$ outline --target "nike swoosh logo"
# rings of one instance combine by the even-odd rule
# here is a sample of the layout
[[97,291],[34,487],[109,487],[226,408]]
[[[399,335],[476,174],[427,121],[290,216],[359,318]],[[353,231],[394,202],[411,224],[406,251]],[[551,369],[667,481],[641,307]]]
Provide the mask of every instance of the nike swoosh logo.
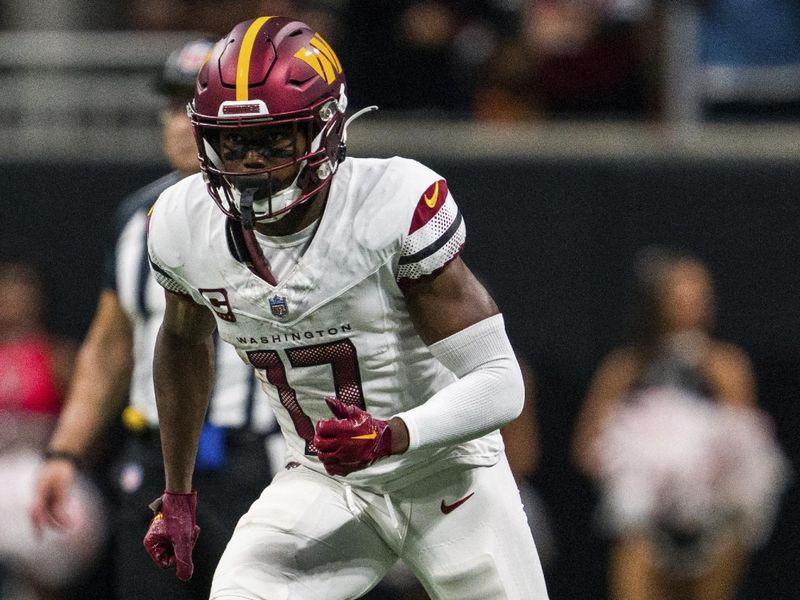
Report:
[[426,194],[423,195],[423,199],[426,204],[429,208],[434,208],[437,202],[438,198],[439,189],[438,180],[434,185],[433,195],[429,198]]
[[447,505],[443,499],[440,506],[442,514],[448,514],[463,504],[473,496],[474,492],[451,504]]
[[358,440],[371,440],[377,438],[377,431],[370,432],[372,433],[362,435],[354,436],[351,437],[351,439]]

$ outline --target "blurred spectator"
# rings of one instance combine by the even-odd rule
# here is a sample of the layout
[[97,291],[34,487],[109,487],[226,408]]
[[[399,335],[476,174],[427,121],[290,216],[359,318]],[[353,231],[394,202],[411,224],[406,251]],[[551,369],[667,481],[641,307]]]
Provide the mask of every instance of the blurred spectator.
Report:
[[800,5],[794,0],[397,0],[388,3],[365,0],[229,0],[222,4],[211,0],[135,0],[105,3],[101,10],[73,2],[0,3],[3,26],[10,29],[129,29],[155,31],[206,31],[220,37],[235,23],[255,15],[289,14],[321,31],[354,68],[352,91],[356,105],[376,103],[384,110],[421,110],[494,121],[534,120],[544,118],[655,118],[684,113],[672,103],[696,103],[683,112],[698,118],[703,107],[707,117],[800,117]]
[[[126,3],[130,29],[165,31],[203,31],[215,37],[222,37],[232,25],[244,18],[248,18],[258,13],[264,3],[257,0],[227,0],[223,3],[206,0],[171,0],[167,2],[163,0],[135,0]],[[285,8],[290,2],[276,0],[272,3],[279,9]]]
[[130,29],[166,31],[203,31],[220,38],[229,31],[233,25],[241,21],[261,15],[288,15],[310,24],[325,35],[325,39],[335,44],[340,35],[339,26],[339,11],[346,0],[227,0],[223,3],[211,0],[135,0],[126,4]]
[[72,585],[88,572],[97,553],[104,541],[105,515],[100,495],[92,483],[82,477],[65,500],[62,532],[40,535],[25,516],[32,499],[35,479],[49,434],[60,411],[65,387],[71,373],[75,346],[73,342],[55,337],[46,330],[44,311],[47,303],[42,272],[34,261],[12,252],[15,256],[0,256],[0,558],[10,578],[0,587],[0,597],[18,600],[65,598]]
[[480,120],[508,121],[542,118],[589,117],[642,118],[651,110],[650,85],[644,33],[648,27],[647,12],[632,2],[592,0],[528,0],[521,6],[519,29],[516,36],[504,38],[484,66],[475,95],[473,111]]
[[337,48],[342,45],[348,34],[344,28],[344,16],[349,0],[294,0],[284,8],[273,6],[272,0],[262,0],[262,7],[259,14],[282,15],[288,15],[308,24],[316,31],[320,32],[328,43]]
[[501,37],[507,36],[515,27],[515,12],[509,7],[513,2],[473,0],[399,0],[384,3],[365,0],[349,0],[344,23],[348,32],[342,53],[351,65],[349,80],[354,105],[375,103],[383,110],[420,110],[469,116],[478,71],[489,58]]
[[628,600],[659,600],[666,598],[721,600],[733,598],[751,550],[769,536],[786,476],[786,461],[775,443],[769,419],[756,409],[754,379],[748,358],[740,348],[712,337],[715,303],[710,274],[703,263],[689,254],[651,247],[641,254],[636,269],[632,344],[608,354],[596,372],[578,423],[574,447],[576,464],[597,482],[602,496],[601,521],[613,539],[610,574],[611,597]]

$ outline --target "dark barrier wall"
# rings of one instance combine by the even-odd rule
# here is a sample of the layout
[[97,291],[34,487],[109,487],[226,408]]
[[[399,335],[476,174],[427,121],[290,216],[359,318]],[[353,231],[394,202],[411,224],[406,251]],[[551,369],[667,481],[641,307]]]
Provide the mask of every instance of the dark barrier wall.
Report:
[[[505,313],[514,344],[528,356],[538,372],[538,406],[544,445],[543,465],[536,482],[547,500],[559,537],[560,560],[548,579],[554,598],[601,598],[604,580],[605,546],[592,532],[592,488],[576,474],[569,461],[568,444],[587,382],[601,356],[620,339],[634,252],[650,243],[669,243],[686,247],[707,261],[715,275],[719,298],[719,335],[742,345],[751,354],[757,373],[761,403],[775,419],[779,437],[795,465],[800,465],[800,299],[800,246],[796,232],[800,221],[800,170],[796,165],[751,163],[729,164],[668,162],[640,164],[590,163],[433,165],[447,175],[452,190],[463,209],[468,227],[466,260],[489,283]],[[783,513],[770,544],[759,553],[747,579],[744,598],[800,598],[798,489],[794,486],[786,498]]]
[[[468,221],[466,260],[491,288],[503,310],[514,343],[529,359],[537,372],[537,400],[544,445],[542,467],[535,480],[548,506],[558,538],[558,559],[547,574],[554,599],[604,599],[606,546],[592,526],[593,490],[571,467],[568,452],[574,421],[590,375],[602,355],[620,341],[631,263],[636,250],[651,242],[685,246],[707,261],[715,275],[719,298],[719,335],[744,346],[755,363],[762,406],[774,417],[780,439],[796,468],[800,465],[800,305],[800,171],[795,164],[757,162],[727,163],[668,160],[644,162],[450,162],[442,160],[427,163],[445,176]],[[23,237],[49,256],[53,285],[52,322],[60,332],[81,337],[91,318],[99,285],[103,246],[112,236],[112,214],[121,197],[164,171],[160,165],[74,165],[58,167],[7,163],[2,169],[1,238]],[[800,598],[800,535],[797,485],[793,485],[786,497],[775,534],[748,571],[742,599]]]

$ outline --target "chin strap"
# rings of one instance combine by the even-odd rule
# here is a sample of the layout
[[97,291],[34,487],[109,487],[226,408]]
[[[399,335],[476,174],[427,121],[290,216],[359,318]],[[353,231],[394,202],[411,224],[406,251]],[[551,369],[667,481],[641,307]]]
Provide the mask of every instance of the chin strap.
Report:
[[253,200],[258,188],[247,188],[242,192],[240,201],[241,227],[245,244],[252,266],[254,272],[268,283],[273,286],[277,285],[277,281],[271,271],[267,260],[254,234],[254,221]]

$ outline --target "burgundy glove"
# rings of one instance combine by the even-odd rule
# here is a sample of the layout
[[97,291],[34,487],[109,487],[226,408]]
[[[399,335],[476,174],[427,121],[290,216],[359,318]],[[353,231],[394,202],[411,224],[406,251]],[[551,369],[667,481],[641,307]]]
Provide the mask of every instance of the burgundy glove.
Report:
[[201,529],[196,525],[196,514],[197,492],[183,494],[166,492],[151,504],[150,508],[156,513],[150,524],[143,542],[146,549],[156,564],[163,569],[175,567],[177,577],[183,581],[189,580],[193,574],[192,551]]
[[318,456],[329,474],[344,476],[354,471],[368,467],[376,461],[391,454],[392,433],[387,421],[376,419],[355,405],[347,405],[335,398],[325,397],[326,401],[336,418],[322,420],[317,423],[314,439],[314,444],[318,451]]

